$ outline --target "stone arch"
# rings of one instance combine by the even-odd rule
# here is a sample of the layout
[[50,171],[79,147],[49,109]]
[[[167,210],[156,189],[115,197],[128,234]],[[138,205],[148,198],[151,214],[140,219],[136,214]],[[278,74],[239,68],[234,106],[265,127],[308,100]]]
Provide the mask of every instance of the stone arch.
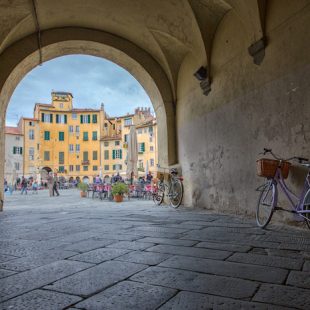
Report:
[[[141,84],[148,94],[152,102],[157,117],[158,127],[158,136],[159,162],[161,166],[169,166],[178,162],[177,158],[175,129],[175,97],[170,83],[164,71],[157,61],[148,53],[131,42],[122,38],[106,32],[90,29],[71,27],[44,30],[41,35],[42,41],[42,45],[41,49],[44,62],[63,55],[80,54],[96,56],[105,58],[121,66],[134,76]],[[0,56],[0,94],[0,141],[4,141],[4,130],[6,109],[10,98],[14,90],[22,78],[30,71],[39,64],[40,60],[36,34],[32,34],[18,41],[6,49]],[[0,163],[0,177],[3,169]],[[1,155],[4,156],[3,148],[1,148]],[[0,184],[0,196],[3,191]]]

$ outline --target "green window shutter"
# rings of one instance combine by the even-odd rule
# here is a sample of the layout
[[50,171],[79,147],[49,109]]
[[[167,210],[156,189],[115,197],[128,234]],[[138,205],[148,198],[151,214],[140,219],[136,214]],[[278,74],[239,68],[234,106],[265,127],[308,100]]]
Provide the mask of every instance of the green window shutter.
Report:
[[112,159],[115,159],[115,157],[116,153],[115,155],[116,151],[114,149],[112,152]]
[[92,121],[93,123],[97,123],[97,116],[98,115],[94,114],[92,116]]
[[59,123],[59,116],[60,115],[56,114],[56,123]]
[[67,115],[64,115],[64,123],[67,124]]
[[42,113],[41,116],[41,121],[44,122],[44,113]]
[[83,115],[80,115],[80,123],[83,124]]
[[122,150],[120,150],[120,159],[122,159]]
[[97,131],[93,131],[92,136],[92,140],[97,140]]
[[104,159],[107,160],[109,159],[109,150],[105,150],[104,153]]
[[16,147],[14,145],[13,150],[13,154],[16,154]]
[[143,153],[144,151],[145,153],[145,143],[143,141],[141,149]]
[[23,149],[24,148],[20,147],[20,154],[23,154]]
[[53,123],[53,114],[50,114],[50,122]]
[[83,161],[88,161],[88,151],[84,151],[83,154]]
[[84,141],[88,141],[88,132],[83,132],[83,139]]
[[116,165],[113,165],[113,170],[116,170]]
[[92,116],[88,115],[88,123],[91,123],[91,117]]
[[59,141],[64,141],[64,132],[59,132]]
[[97,160],[98,155],[97,157],[97,151],[93,151],[93,160]]

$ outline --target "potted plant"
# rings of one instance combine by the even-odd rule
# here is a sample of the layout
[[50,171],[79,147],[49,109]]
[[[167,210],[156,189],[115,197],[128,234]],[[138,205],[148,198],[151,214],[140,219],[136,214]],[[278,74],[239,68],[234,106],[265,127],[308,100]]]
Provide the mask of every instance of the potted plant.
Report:
[[124,183],[120,182],[116,182],[112,187],[112,193],[115,202],[122,202],[123,200],[123,195],[126,193],[128,193],[128,186]]
[[77,186],[80,191],[80,196],[82,197],[86,197],[87,195],[88,185],[86,183],[82,182],[78,183],[78,186]]

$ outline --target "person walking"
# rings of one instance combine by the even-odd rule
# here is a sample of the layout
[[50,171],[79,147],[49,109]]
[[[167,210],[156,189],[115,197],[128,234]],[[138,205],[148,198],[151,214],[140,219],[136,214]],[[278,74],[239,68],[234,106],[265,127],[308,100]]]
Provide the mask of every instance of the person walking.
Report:
[[58,195],[59,197],[58,186],[58,180],[57,173],[55,173],[54,176],[53,191],[53,197],[56,192],[57,197]]
[[47,183],[49,191],[49,196],[52,197],[53,195],[54,177],[53,179],[52,171],[51,173],[50,171],[47,177]]
[[23,175],[21,183],[21,195],[23,195],[24,191],[27,196],[27,181],[25,177]]

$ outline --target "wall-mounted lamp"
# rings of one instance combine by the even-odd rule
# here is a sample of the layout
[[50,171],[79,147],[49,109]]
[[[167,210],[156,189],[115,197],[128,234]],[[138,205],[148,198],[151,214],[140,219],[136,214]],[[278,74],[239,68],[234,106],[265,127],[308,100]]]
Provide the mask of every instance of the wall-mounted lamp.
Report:
[[208,75],[208,69],[205,67],[201,66],[194,74],[194,75],[199,82],[200,80],[200,86],[203,91],[204,96],[205,95],[208,95],[211,90],[211,83],[210,79]]

